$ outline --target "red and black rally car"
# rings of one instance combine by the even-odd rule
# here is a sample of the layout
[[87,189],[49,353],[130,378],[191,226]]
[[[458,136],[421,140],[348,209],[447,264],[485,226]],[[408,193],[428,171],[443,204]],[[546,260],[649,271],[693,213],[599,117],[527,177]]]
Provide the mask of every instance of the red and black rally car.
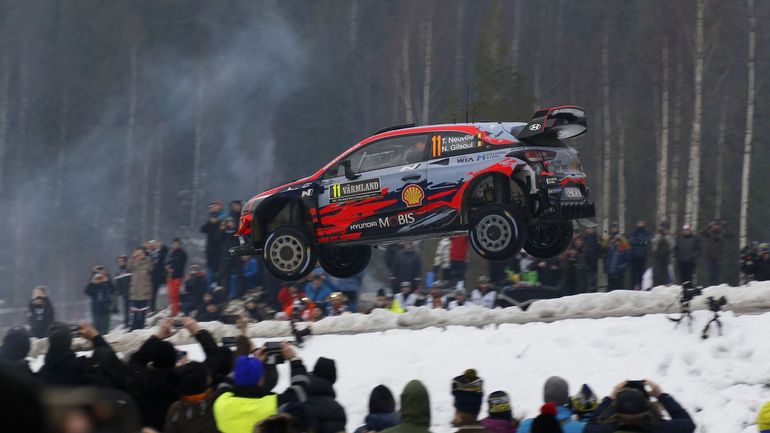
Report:
[[494,122],[394,127],[383,130],[352,147],[311,176],[264,192],[250,199],[242,210],[239,231],[241,245],[230,250],[233,255],[263,255],[266,266],[273,275],[284,280],[298,280],[312,271],[317,261],[330,275],[343,278],[358,274],[368,265],[372,246],[408,240],[442,237],[467,233],[476,252],[489,260],[507,259],[523,248],[531,255],[544,258],[558,255],[569,246],[573,233],[572,220],[593,217],[594,209],[577,151],[562,141],[586,133],[585,111],[575,105],[538,110],[528,123]]

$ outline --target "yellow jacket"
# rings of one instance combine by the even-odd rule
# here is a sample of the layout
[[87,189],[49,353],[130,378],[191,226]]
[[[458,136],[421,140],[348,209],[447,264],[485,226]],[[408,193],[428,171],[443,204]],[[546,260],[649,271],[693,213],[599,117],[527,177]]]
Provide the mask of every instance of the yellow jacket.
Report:
[[225,392],[216,399],[213,406],[214,416],[217,428],[222,433],[252,433],[256,424],[269,417],[278,413],[278,396],[274,394],[269,394],[259,398],[236,397],[232,392]]

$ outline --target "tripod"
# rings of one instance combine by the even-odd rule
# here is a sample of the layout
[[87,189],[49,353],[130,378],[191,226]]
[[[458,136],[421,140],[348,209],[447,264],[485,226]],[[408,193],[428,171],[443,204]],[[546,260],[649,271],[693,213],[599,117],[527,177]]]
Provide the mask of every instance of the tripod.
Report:
[[[666,317],[675,323],[674,329],[677,329],[678,327],[684,319],[688,319],[687,320],[688,333],[692,333],[692,329],[694,318],[691,310],[689,301],[685,301],[681,303],[681,308],[680,317],[678,318]],[[720,325],[719,325],[721,330],[721,323]]]
[[709,335],[709,331],[712,323],[715,323],[717,328],[718,336],[723,336],[723,327],[722,323],[719,318],[719,310],[714,311],[714,315],[711,319],[705,326],[702,331],[701,335],[702,339],[707,339]]

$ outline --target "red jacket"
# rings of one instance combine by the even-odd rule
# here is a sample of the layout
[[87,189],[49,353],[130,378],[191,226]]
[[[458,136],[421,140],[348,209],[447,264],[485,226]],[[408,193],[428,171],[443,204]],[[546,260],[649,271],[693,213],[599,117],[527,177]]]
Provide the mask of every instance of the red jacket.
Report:
[[450,257],[450,261],[468,261],[468,250],[469,248],[468,235],[462,235],[460,236],[452,237],[450,241],[450,248],[449,253]]

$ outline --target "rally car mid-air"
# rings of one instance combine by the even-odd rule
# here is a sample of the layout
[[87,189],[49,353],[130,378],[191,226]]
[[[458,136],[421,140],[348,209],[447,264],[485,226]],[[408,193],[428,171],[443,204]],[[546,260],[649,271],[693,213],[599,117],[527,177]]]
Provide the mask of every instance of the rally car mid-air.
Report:
[[572,220],[594,217],[594,208],[577,152],[562,141],[586,133],[585,111],[577,106],[562,106],[537,111],[528,123],[496,122],[392,127],[381,131],[350,148],[311,176],[264,192],[250,199],[243,209],[238,233],[242,244],[230,250],[233,255],[263,255],[267,269],[280,280],[298,280],[311,272],[317,261],[330,275],[343,278],[357,274],[367,266],[373,246],[408,240],[442,237],[468,233],[473,250],[488,260],[509,259],[523,247],[530,255],[544,258],[558,255],[570,245],[573,233]]

